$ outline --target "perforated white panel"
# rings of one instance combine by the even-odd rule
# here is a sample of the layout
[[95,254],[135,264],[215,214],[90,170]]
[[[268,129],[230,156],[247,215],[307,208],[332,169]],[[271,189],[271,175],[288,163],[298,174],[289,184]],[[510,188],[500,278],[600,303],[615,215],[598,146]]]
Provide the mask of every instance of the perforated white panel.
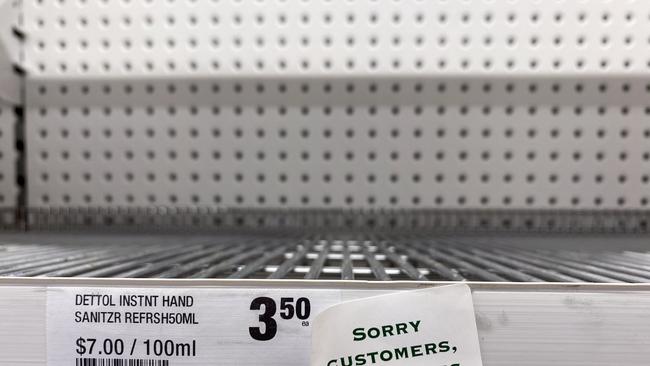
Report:
[[[15,176],[16,164],[16,151],[14,145],[14,134],[15,116],[13,112],[13,108],[4,104],[0,103],[0,210],[4,208],[12,208],[16,206],[17,193]],[[2,226],[2,213],[0,212],[0,226]]]
[[356,76],[395,73],[402,75],[469,73],[475,75],[549,73],[558,74],[648,72],[648,53],[638,52],[648,45],[650,6],[645,0],[506,0],[433,0],[359,0],[343,1],[321,0],[169,0],[161,4],[154,1],[108,0],[96,1],[80,0],[26,0],[25,12],[31,35],[27,51],[30,66],[35,74],[47,77],[76,78],[129,76],[133,77],[186,76],[191,75],[250,76],[285,74],[313,76],[334,74]]
[[273,207],[640,208],[648,204],[650,174],[650,65],[647,50],[650,39],[650,4],[646,1],[325,1],[167,1],[160,5],[151,1],[33,1],[24,6],[29,39],[26,45],[28,80],[29,197],[31,207],[142,206]]

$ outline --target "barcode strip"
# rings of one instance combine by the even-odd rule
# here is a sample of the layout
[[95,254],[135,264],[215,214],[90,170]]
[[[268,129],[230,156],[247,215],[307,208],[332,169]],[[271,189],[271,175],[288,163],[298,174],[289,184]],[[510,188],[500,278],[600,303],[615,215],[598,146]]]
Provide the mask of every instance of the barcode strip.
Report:
[[169,360],[136,359],[112,359],[90,358],[77,358],[75,366],[169,366]]

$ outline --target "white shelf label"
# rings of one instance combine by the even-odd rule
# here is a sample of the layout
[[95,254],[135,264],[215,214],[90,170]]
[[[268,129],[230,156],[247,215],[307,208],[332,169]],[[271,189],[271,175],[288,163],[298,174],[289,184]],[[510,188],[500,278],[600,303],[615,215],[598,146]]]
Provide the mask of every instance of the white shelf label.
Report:
[[362,366],[383,365],[416,366],[482,366],[471,292],[469,286],[460,284],[379,296],[342,303],[326,310],[316,316],[312,338],[311,366]]
[[47,366],[171,366],[196,365],[262,365],[303,366],[308,364],[312,324],[315,315],[326,308],[341,301],[340,290],[296,289],[257,289],[199,288],[185,289],[153,288],[93,288],[56,287],[48,289],[47,318]]

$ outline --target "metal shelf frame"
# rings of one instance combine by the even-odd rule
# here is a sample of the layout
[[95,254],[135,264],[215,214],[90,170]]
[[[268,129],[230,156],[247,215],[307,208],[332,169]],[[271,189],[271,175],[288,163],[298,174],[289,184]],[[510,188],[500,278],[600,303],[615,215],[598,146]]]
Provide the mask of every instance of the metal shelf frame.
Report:
[[[0,236],[0,276],[21,277],[174,278],[232,278],[376,280],[535,282],[555,282],[650,283],[650,251],[645,245],[645,236],[616,235],[607,237],[568,235],[549,237],[419,235],[413,234],[381,234],[372,232],[324,233],[286,232],[273,234],[168,235],[140,234],[40,234]],[[526,244],[537,239],[537,244]]]

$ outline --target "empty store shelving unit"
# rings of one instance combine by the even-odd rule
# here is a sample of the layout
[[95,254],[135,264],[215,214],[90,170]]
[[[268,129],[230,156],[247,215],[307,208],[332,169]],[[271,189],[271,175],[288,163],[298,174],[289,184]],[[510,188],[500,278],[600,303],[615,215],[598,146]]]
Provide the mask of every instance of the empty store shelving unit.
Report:
[[[123,288],[266,293],[327,294],[332,303],[383,293],[456,282],[472,287],[484,365],[647,365],[650,355],[650,249],[648,238],[650,183],[650,4],[640,1],[583,0],[343,1],[316,0],[122,1],[0,1],[0,365],[48,365],[47,324],[48,293],[64,288]],[[268,348],[267,364],[305,365],[309,350],[304,338],[294,343],[300,357],[285,357],[280,349]],[[256,364],[244,357],[260,351],[251,340],[232,364]]]

